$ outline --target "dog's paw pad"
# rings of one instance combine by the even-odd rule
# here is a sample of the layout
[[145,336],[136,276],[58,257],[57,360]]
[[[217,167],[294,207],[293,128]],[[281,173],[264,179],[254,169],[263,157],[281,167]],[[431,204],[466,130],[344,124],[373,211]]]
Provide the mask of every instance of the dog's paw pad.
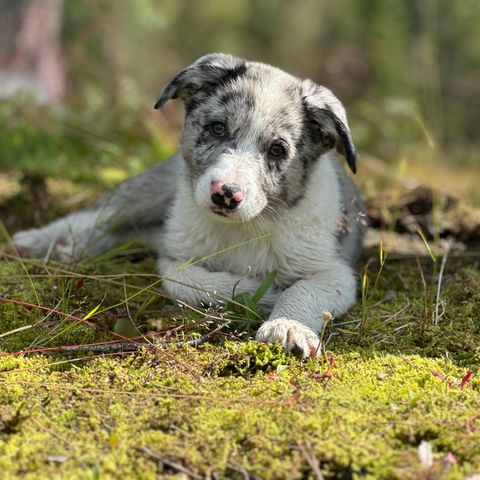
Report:
[[320,340],[317,334],[307,326],[297,321],[284,318],[266,321],[259,329],[256,336],[257,341],[269,343],[280,343],[285,350],[300,358],[304,359],[310,357],[315,357],[320,351]]

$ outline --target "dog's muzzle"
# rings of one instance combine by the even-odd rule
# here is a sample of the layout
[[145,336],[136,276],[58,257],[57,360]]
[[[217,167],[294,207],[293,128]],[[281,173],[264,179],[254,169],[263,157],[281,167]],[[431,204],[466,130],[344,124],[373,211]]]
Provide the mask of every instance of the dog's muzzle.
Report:
[[235,210],[241,203],[244,199],[244,193],[239,185],[232,183],[223,183],[219,181],[213,181],[211,187],[211,202],[218,208],[225,210]]

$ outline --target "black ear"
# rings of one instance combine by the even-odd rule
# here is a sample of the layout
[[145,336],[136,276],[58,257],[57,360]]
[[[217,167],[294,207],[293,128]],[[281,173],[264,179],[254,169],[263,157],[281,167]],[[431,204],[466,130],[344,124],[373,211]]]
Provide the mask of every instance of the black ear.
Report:
[[357,160],[358,156],[357,151],[352,139],[349,127],[343,123],[337,115],[333,111],[328,108],[320,109],[321,113],[328,122],[330,122],[334,129],[337,139],[335,143],[337,151],[344,156],[351,171],[355,174],[357,170]]
[[163,90],[154,106],[155,110],[161,107],[170,99],[174,99],[180,97],[186,104],[196,94],[202,91],[207,94],[221,84],[227,82],[244,74],[246,70],[246,61],[242,59],[229,55],[220,53],[208,54],[200,58],[191,65],[176,75]]
[[345,158],[349,167],[354,174],[357,170],[357,161],[358,155],[352,139],[346,116],[345,110],[341,102],[335,97],[331,91],[326,88],[318,86],[309,80],[303,81],[306,94],[303,98],[306,112],[310,122],[315,124],[317,133],[317,141],[322,142],[326,149],[336,148]]

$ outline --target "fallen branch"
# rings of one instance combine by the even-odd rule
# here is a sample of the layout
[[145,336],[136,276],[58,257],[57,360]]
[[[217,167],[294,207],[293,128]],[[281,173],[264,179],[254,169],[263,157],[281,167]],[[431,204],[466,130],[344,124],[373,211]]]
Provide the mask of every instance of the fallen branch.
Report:
[[126,352],[135,351],[143,349],[151,350],[169,348],[167,347],[175,346],[179,347],[188,346],[196,347],[205,342],[208,335],[207,335],[194,339],[186,341],[174,342],[137,343],[129,342],[115,342],[102,344],[81,346],[83,345],[58,346],[54,351],[78,352],[76,351],[91,353],[108,353],[125,351]]
[[[208,338],[217,333],[230,323],[228,322],[218,326],[218,327],[202,336],[191,340],[174,342],[173,341],[144,343],[130,341],[114,341],[96,344],[86,345],[70,345],[54,347],[50,347],[41,351],[41,353],[62,352],[76,352],[104,354],[119,352],[130,352],[144,349],[149,350],[156,350],[165,349],[173,346],[178,347],[186,347],[184,346],[197,347],[205,342]],[[15,355],[26,355],[38,352],[26,350],[15,352]],[[8,352],[5,356],[9,356]]]

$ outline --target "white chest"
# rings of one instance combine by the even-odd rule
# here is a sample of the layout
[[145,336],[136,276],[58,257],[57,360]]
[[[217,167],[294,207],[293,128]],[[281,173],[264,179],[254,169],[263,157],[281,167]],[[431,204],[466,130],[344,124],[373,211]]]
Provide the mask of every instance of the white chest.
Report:
[[336,247],[334,233],[339,208],[337,184],[324,167],[303,199],[298,205],[272,220],[260,218],[247,223],[228,223],[219,221],[208,212],[189,202],[178,201],[174,205],[159,247],[160,254],[187,261],[191,259],[200,260],[202,265],[213,271],[226,271],[236,274],[262,277],[273,271],[277,271],[277,282],[286,285],[297,279],[319,271],[324,263],[334,255]]

